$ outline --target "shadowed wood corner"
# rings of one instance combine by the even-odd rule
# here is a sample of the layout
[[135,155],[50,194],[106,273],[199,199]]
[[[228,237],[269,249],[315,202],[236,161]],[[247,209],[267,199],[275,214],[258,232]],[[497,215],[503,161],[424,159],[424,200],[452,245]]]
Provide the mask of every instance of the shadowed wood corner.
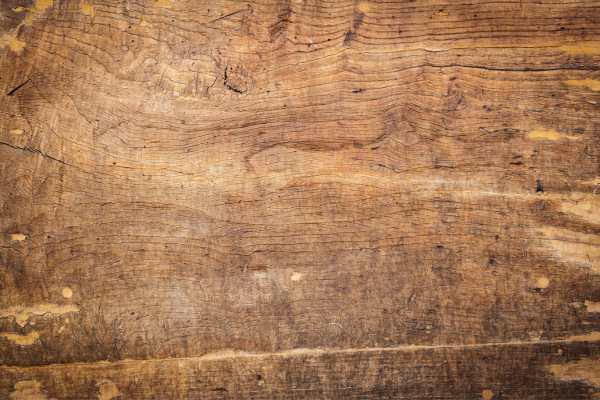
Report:
[[504,1],[384,0],[1,0],[0,5],[0,400],[238,399],[600,399],[600,0],[508,0]]

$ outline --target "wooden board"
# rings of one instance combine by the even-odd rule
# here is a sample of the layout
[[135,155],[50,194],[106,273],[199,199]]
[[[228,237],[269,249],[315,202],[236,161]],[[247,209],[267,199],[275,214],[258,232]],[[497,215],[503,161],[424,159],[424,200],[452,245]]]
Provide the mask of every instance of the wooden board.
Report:
[[600,1],[454,1],[264,0],[248,2],[223,0],[2,0],[0,10],[0,399],[394,398],[429,399],[592,399],[600,396]]

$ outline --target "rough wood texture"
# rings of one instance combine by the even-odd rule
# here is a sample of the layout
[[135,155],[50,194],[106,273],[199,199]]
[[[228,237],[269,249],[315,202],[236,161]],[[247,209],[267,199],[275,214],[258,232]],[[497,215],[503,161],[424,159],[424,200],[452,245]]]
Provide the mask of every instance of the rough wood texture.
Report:
[[0,399],[399,398],[422,399],[593,399],[600,393],[600,0],[435,1],[271,0],[252,1],[204,0],[1,0],[0,13]]

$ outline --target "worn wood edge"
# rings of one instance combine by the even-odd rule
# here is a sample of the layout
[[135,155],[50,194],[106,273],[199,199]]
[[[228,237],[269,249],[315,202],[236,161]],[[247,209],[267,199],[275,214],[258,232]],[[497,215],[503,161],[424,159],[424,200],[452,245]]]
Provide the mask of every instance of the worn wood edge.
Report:
[[30,399],[98,399],[102,400],[184,398],[330,398],[334,396],[427,399],[481,398],[486,399],[594,399],[600,392],[600,387],[595,380],[600,364],[600,338],[595,334],[561,340],[543,341],[520,341],[457,345],[402,346],[390,348],[322,349],[297,349],[279,352],[250,353],[231,351],[214,352],[199,357],[83,362],[26,367],[0,366],[0,398]]

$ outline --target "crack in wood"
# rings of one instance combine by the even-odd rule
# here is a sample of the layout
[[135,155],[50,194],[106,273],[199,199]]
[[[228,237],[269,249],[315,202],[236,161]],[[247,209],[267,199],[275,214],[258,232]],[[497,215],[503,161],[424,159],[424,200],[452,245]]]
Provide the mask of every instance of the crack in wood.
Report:
[[12,96],[18,91],[31,81],[31,79],[28,79],[23,82],[15,87],[13,89],[6,93],[6,96]]

